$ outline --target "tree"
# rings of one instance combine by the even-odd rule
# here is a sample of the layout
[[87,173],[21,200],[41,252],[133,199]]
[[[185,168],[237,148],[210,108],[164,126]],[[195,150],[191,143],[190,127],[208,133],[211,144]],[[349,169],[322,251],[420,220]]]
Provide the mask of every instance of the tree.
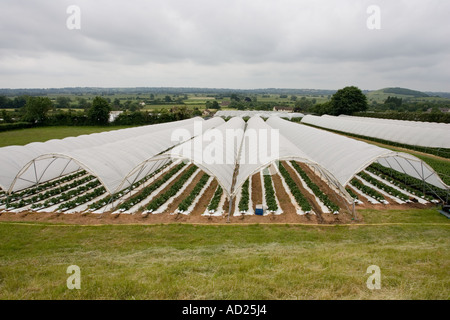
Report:
[[240,101],[240,99],[236,93],[232,93],[230,97],[230,100],[238,102]]
[[330,106],[330,114],[335,115],[339,115],[343,114],[350,115],[355,112],[366,111],[368,107],[367,98],[360,89],[354,86],[350,86],[339,90],[331,97]]
[[56,107],[59,108],[64,108],[66,109],[70,108],[71,99],[67,97],[60,96],[56,98]]
[[48,111],[52,109],[53,105],[52,101],[47,97],[28,97],[27,101],[25,105],[25,109],[24,120],[28,122],[37,123],[43,123],[47,119],[47,115]]
[[12,123],[13,121],[12,117],[10,115],[6,110],[2,110],[2,116],[3,122],[8,123]]
[[108,124],[109,118],[109,114],[111,110],[111,108],[107,100],[98,96],[93,99],[92,106],[91,106],[88,111],[88,117],[91,123],[97,125],[104,125]]
[[116,98],[115,98],[113,102],[113,106],[117,109],[120,109],[121,105],[120,99]]
[[308,111],[312,108],[313,104],[312,102],[304,97],[301,98],[301,99],[295,102],[294,112],[303,112]]
[[0,108],[6,108],[10,107],[11,103],[10,99],[3,95],[0,95]]
[[211,109],[220,109],[220,106],[218,102],[214,100],[211,105]]
[[84,98],[77,98],[78,102],[77,107],[78,105],[78,108],[82,109],[86,109],[90,108],[90,103]]

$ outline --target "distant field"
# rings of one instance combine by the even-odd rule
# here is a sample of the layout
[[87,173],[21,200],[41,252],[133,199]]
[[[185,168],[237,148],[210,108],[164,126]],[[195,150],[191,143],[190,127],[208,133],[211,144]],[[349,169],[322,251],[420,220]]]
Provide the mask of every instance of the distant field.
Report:
[[3,132],[0,132],[0,147],[12,145],[24,145],[33,142],[43,142],[52,139],[60,139],[71,136],[77,136],[81,135],[127,128],[131,126],[109,126],[105,127],[87,126],[57,126],[55,127],[45,127],[25,129],[15,130]]
[[[402,211],[362,211],[367,225],[351,226],[258,225],[239,226],[235,225],[205,226],[175,224],[169,225],[120,225],[86,226],[31,223],[0,223],[0,299],[440,299],[447,300],[450,295],[450,278],[448,274],[450,255],[450,222],[434,209]],[[78,265],[81,271],[81,290],[68,290],[66,286],[68,275],[66,271],[69,265]],[[372,264],[381,268],[381,290],[370,291],[365,284],[369,276],[366,271]]]

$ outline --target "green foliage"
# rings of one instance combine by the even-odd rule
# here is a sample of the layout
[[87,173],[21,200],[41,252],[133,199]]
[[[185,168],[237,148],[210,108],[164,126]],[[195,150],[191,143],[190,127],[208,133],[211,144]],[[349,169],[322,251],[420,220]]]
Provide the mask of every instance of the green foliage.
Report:
[[395,87],[397,88],[389,88],[383,89],[383,92],[389,94],[406,95],[411,96],[416,98],[423,97],[429,97],[428,95],[422,92],[403,88]]
[[218,207],[219,203],[223,193],[223,190],[221,186],[219,185],[216,190],[212,199],[208,207],[208,211],[216,211]]
[[211,177],[207,174],[204,174],[191,192],[180,204],[178,208],[178,210],[182,211],[182,212],[187,210],[197,196],[200,192],[209,179]]
[[102,186],[100,187],[93,190],[93,191],[78,197],[74,200],[68,201],[62,204],[58,207],[58,210],[68,210],[74,208],[78,206],[94,199],[100,196],[106,192],[105,188]]
[[150,195],[154,191],[162,185],[183,168],[187,165],[183,163],[180,163],[172,169],[162,177],[157,180],[150,185],[144,188],[141,192],[122,203],[118,208],[125,211],[131,208],[135,205],[139,203]]
[[386,200],[385,199],[383,195],[382,195],[378,192],[368,186],[367,186],[358,180],[357,179],[353,179],[351,182],[352,186],[356,187],[358,189],[364,193],[368,195],[378,201]]
[[398,108],[399,107],[402,105],[403,99],[401,98],[393,97],[389,96],[384,103],[386,105],[392,105],[393,107],[392,109],[396,107]]
[[331,201],[327,195],[323,193],[320,189],[308,176],[300,167],[295,161],[291,161],[292,164],[294,168],[300,175],[307,185],[313,192],[322,202],[325,206],[326,206],[333,212],[338,212],[340,208],[336,204]]
[[275,196],[275,192],[273,188],[271,176],[268,169],[266,167],[263,172],[263,176],[265,192],[265,197],[266,203],[268,207],[268,210],[274,212],[278,210],[278,207]]
[[311,212],[312,208],[312,207],[308,201],[303,195],[295,182],[289,174],[289,173],[281,163],[280,162],[279,167],[280,172],[289,188],[292,194],[296,200],[298,204],[305,213]]
[[437,195],[443,199],[445,199],[447,194],[445,190],[436,187],[430,184],[426,183],[424,185],[423,181],[403,173],[397,171],[390,168],[385,167],[377,163],[373,163],[368,169],[370,171],[374,173],[379,175],[386,180],[398,185],[414,194],[425,197],[429,200],[431,200]]
[[163,170],[171,163],[168,163],[142,179],[134,183],[126,189],[122,190],[116,194],[107,196],[89,205],[89,209],[93,210],[97,210],[105,206],[109,203],[114,201],[122,197],[127,193],[135,189]]
[[239,202],[238,207],[241,212],[247,212],[249,209],[249,179],[247,179],[241,188],[241,198]]
[[88,117],[91,123],[91,124],[98,125],[107,125],[109,121],[109,114],[111,110],[111,108],[108,101],[104,98],[96,96],[94,99],[91,106],[88,111]]
[[350,188],[346,188],[346,190],[352,198],[357,200],[359,199],[357,194],[354,193]]
[[[86,177],[79,179],[73,181],[65,185],[48,190],[42,193],[34,193],[26,198],[18,198],[16,194],[8,205],[8,207],[15,208],[20,208],[27,205],[32,204],[32,208],[41,208],[43,204],[38,202],[63,194],[63,193],[86,183],[93,180],[95,176],[86,176]],[[97,179],[95,181],[96,185],[100,184]],[[13,202],[18,200],[20,200],[19,202]]]
[[[80,182],[86,179],[82,179],[80,181],[71,183],[68,188],[64,186],[60,188],[60,192],[55,194],[54,190],[50,190],[40,197],[40,195],[32,198],[33,205],[30,207],[33,209],[39,209],[48,207],[59,203],[64,202],[87,191],[95,188],[101,184],[100,181],[96,180],[89,182],[86,184],[80,185]],[[43,199],[48,199],[43,202],[38,203],[36,200],[41,200]],[[102,187],[103,189],[103,193],[106,190]],[[57,194],[57,196],[53,196]]]
[[[48,189],[52,188],[58,185],[75,179],[86,174],[86,171],[82,170],[82,171],[75,172],[77,173],[67,175],[61,178],[57,179],[44,183],[37,185],[39,186],[29,188],[23,191],[18,192],[14,193],[9,197],[9,201],[12,202],[16,201],[22,198],[31,196],[44,191]],[[0,204],[2,204],[2,199],[0,199]]]
[[359,172],[359,176],[379,189],[384,191],[391,195],[392,195],[404,201],[410,200],[409,199],[409,197],[396,189],[389,186],[374,178],[368,174],[364,172]]
[[56,107],[59,108],[70,108],[71,100],[70,98],[62,96],[60,96],[56,98]]
[[13,130],[20,129],[30,128],[34,125],[32,123],[26,122],[18,122],[14,123],[4,123],[0,124],[0,132]]
[[47,113],[52,109],[53,105],[52,101],[47,97],[28,97],[25,107],[25,113],[23,117],[24,121],[33,123],[38,124],[44,123],[47,118]]
[[367,110],[368,106],[366,97],[363,93],[359,88],[353,86],[349,86],[337,91],[331,98],[330,107],[330,114],[333,115],[342,115],[340,114],[352,115],[353,113]]
[[166,202],[178,192],[186,182],[194,173],[198,168],[195,166],[193,166],[185,172],[165,193],[159,195],[155,198],[147,205],[146,209],[151,212],[157,210],[160,206]]

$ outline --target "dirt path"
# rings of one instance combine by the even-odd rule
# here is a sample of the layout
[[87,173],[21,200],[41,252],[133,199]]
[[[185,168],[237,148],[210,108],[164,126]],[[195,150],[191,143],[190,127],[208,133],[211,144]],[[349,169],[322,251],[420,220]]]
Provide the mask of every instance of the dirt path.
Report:
[[275,174],[271,176],[273,182],[276,195],[277,198],[283,211],[283,214],[290,216],[293,215],[297,215],[294,205],[292,204],[289,196],[281,180],[281,177],[277,174]]
[[322,220],[321,213],[322,213],[320,208],[316,202],[314,197],[305,189],[303,187],[301,182],[298,177],[296,173],[288,164],[284,162],[283,165],[286,169],[291,177],[295,182],[303,195],[308,201],[311,205],[316,215],[306,215],[310,220],[315,222],[316,223],[323,223],[323,218]]
[[202,177],[205,174],[201,171],[197,172],[193,180],[192,181],[178,197],[174,199],[174,200],[167,208],[163,213],[164,214],[171,214],[175,212],[181,203],[192,191],[199,182]]
[[218,185],[217,181],[215,178],[211,183],[209,187],[207,189],[203,194],[199,201],[195,206],[193,210],[190,214],[190,216],[201,216],[206,210],[215,192]]
[[262,191],[261,178],[259,172],[252,176],[252,183],[251,187],[252,193],[252,202],[254,207],[259,204],[262,204]]

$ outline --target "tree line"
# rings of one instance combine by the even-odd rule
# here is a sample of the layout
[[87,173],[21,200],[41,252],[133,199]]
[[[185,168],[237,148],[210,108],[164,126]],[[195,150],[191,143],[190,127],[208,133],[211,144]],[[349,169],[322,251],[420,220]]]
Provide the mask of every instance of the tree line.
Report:
[[[1,116],[0,131],[38,126],[71,125],[97,125],[104,126],[110,124],[110,113],[112,110],[112,105],[106,98],[96,96],[92,101],[84,110],[76,111],[70,109],[66,111],[62,110],[55,110],[55,104],[49,97],[26,97],[25,102],[17,111],[12,113],[1,110]],[[114,120],[113,125],[138,125],[151,124],[174,121],[186,119],[194,115],[184,107],[171,110],[164,109],[150,113],[137,110],[122,113]],[[51,109],[55,112],[50,113]]]

